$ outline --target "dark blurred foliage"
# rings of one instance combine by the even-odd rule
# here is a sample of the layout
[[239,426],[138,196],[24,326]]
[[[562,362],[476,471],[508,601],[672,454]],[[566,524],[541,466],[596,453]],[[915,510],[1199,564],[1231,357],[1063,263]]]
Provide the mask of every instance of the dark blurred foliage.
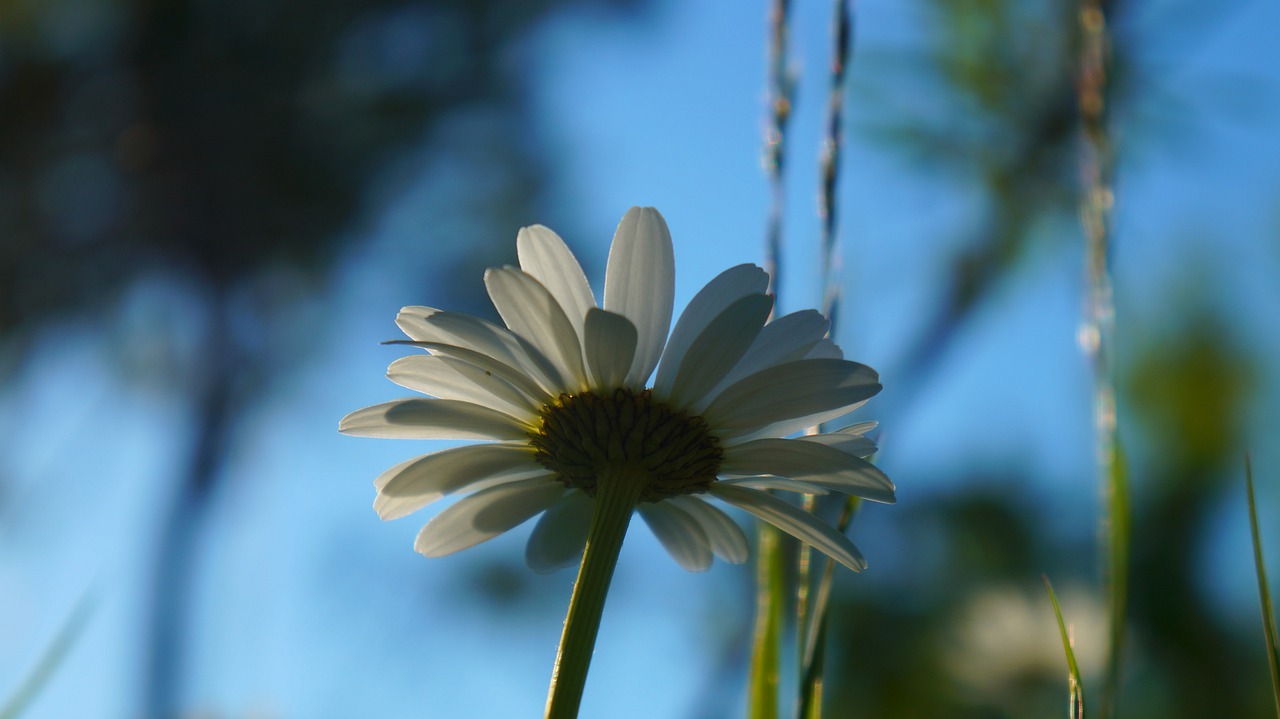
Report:
[[1189,316],[1173,335],[1160,337],[1139,353],[1127,375],[1127,405],[1151,448],[1139,478],[1135,504],[1131,622],[1143,669],[1140,682],[1133,682],[1136,702],[1130,716],[1265,716],[1268,712],[1259,680],[1262,676],[1253,648],[1258,636],[1232,637],[1232,627],[1213,611],[1210,587],[1196,558],[1209,535],[1214,511],[1223,502],[1242,502],[1242,440],[1248,401],[1257,391],[1259,372],[1252,359],[1229,333],[1225,319],[1203,311]]
[[[274,330],[323,285],[345,245],[368,233],[362,223],[421,167],[396,166],[402,160],[448,163],[461,176],[486,172],[486,212],[467,220],[472,231],[447,235],[462,254],[485,254],[486,223],[528,214],[542,172],[523,121],[522,68],[514,65],[512,50],[538,19],[572,0],[278,0],[271,2],[174,0],[6,0],[0,4],[0,285],[0,373],[17,374],[36,340],[51,327],[75,321],[97,328],[115,316],[144,343],[185,346],[185,351],[124,351],[136,375],[155,385],[161,358],[177,364],[165,386],[184,396],[191,406],[189,461],[175,481],[174,502],[159,531],[147,657],[142,717],[171,717],[181,704],[186,606],[193,561],[207,507],[221,475],[238,419],[283,364],[269,360],[298,341]],[[489,155],[480,169],[467,167],[450,145],[461,132]],[[508,245],[512,220],[490,235]],[[626,6],[626,0],[596,0],[598,5]],[[492,192],[504,184],[518,191]]]
[[[99,313],[141,275],[156,270],[181,274],[192,288],[226,289],[276,266],[308,272],[322,269],[345,239],[341,232],[360,219],[371,178],[414,144],[429,139],[436,125],[467,108],[495,105],[514,117],[520,109],[520,76],[504,54],[531,24],[561,2],[502,0],[247,2],[61,0],[54,2],[8,0],[0,13],[0,271],[0,332],[8,343],[26,338],[50,318],[83,312]],[[495,136],[496,147],[519,147]]]

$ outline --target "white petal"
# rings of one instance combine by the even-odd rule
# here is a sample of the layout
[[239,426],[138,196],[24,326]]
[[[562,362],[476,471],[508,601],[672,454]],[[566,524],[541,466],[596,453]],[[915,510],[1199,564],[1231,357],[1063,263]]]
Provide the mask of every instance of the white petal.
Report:
[[681,314],[666,345],[654,383],[655,389],[664,396],[668,395],[673,381],[685,354],[694,341],[712,321],[737,300],[752,294],[764,294],[768,284],[768,275],[759,267],[749,264],[742,264],[724,271],[700,290],[689,303]]
[[593,388],[607,390],[622,387],[634,359],[637,341],[637,329],[625,316],[592,307],[586,315],[584,353]]
[[774,365],[801,359],[822,339],[829,329],[829,322],[819,312],[810,309],[792,313],[776,319],[765,326],[738,364],[707,397],[707,404],[724,388],[750,375]]
[[580,341],[585,341],[584,324],[587,311],[596,306],[589,283],[576,258],[556,233],[540,224],[520,229],[517,240],[517,251],[521,269],[540,282],[551,294],[566,314]]
[[818,495],[825,495],[830,492],[827,488],[799,480],[784,477],[766,476],[745,476],[741,477],[727,476],[718,480],[720,482],[759,489],[767,489]]
[[415,545],[417,551],[429,557],[439,557],[470,547],[510,530],[558,501],[567,490],[558,480],[550,477],[539,477],[493,487],[464,498],[434,517],[419,533]]
[[529,275],[515,268],[496,268],[486,271],[484,278],[491,299],[506,325],[515,333],[525,339],[549,359],[559,374],[561,386],[569,392],[585,389],[585,374],[582,362],[582,351],[577,332],[561,307],[543,285]]
[[428,340],[472,350],[490,357],[522,372],[552,395],[557,395],[561,390],[558,374],[550,361],[527,341],[505,328],[478,317],[461,313],[441,311],[431,315],[425,320],[425,324],[434,334]]
[[449,356],[415,355],[397,359],[388,368],[387,377],[400,386],[438,398],[467,401],[493,408],[515,417],[532,421],[540,404],[525,392],[521,391],[491,371]]
[[340,421],[339,431],[347,435],[386,438],[527,440],[529,427],[505,414],[476,404],[454,400],[434,399],[408,399],[389,402],[361,409],[349,414]]
[[849,405],[838,407],[834,409],[779,421],[751,431],[737,430],[720,433],[722,446],[730,446],[765,437],[785,437],[800,431],[815,427],[827,422],[844,416],[865,404],[866,399]]
[[[463,313],[443,311],[434,308],[418,306],[409,306],[401,309],[396,320],[398,326],[413,340],[421,342],[435,342],[457,346],[479,352],[515,367],[522,367],[525,359],[518,356],[523,353],[514,336],[507,330],[484,319]],[[401,342],[393,342],[389,344],[410,344]]]
[[640,503],[637,508],[641,515],[667,551],[687,571],[704,571],[710,567],[712,559],[708,538],[701,525],[688,514],[667,502],[649,503]]
[[641,389],[660,359],[670,325],[674,298],[674,259],[670,233],[664,219],[655,209],[633,207],[626,214],[617,228],[607,264],[603,308],[627,317],[637,327],[638,339],[636,355],[627,378],[627,386]]
[[529,344],[507,329],[475,316],[420,306],[409,306],[401,309],[396,322],[414,342],[391,342],[387,344],[411,344],[431,342],[460,347],[484,355],[513,368],[518,368],[549,392],[558,394],[560,389],[554,380],[556,373],[551,363]]
[[773,366],[747,377],[724,390],[706,409],[703,416],[718,433],[724,430],[739,430],[736,434],[743,434],[776,422],[835,409],[866,400],[881,390],[877,373],[864,365],[844,360],[818,359],[796,361]]
[[409,460],[389,469],[377,478],[374,483],[379,492],[373,506],[382,519],[391,520],[410,514],[449,494],[467,489],[476,483],[492,478],[525,479],[550,472],[533,461],[534,451],[527,443],[469,445],[446,449]]
[[414,340],[430,340],[439,339],[427,323],[427,318],[441,311],[437,309],[423,306],[405,306],[399,310],[396,320],[397,326],[409,337]]
[[749,555],[747,539],[741,527],[722,511],[697,497],[689,495],[681,495],[665,500],[683,510],[701,525],[709,541],[711,551],[723,560],[735,564],[745,563]]
[[834,431],[840,434],[863,435],[875,429],[878,425],[877,421],[872,420],[853,424]]
[[747,475],[770,475],[793,478],[874,501],[891,503],[895,501],[893,484],[883,472],[865,460],[826,445],[801,439],[766,438],[727,448],[720,470],[726,474]]
[[827,338],[823,338],[812,347],[804,356],[807,359],[844,359],[844,354],[840,347],[836,345],[833,341]]
[[822,444],[833,448],[856,457],[864,458],[873,455],[877,450],[875,443],[869,438],[856,434],[836,432],[826,434],[808,435],[801,438],[805,441]]
[[758,335],[773,306],[773,297],[765,295],[750,295],[736,301],[717,316],[692,343],[679,366],[667,396],[675,406],[690,406],[702,399],[738,362]]
[[590,527],[595,501],[580,490],[570,490],[563,498],[546,510],[535,526],[526,547],[526,564],[537,573],[548,573],[573,564],[579,560],[583,553]]
[[[525,372],[481,352],[466,348],[434,341],[423,341],[407,340],[389,342],[388,344],[412,346],[423,348],[438,356],[451,358],[497,377],[511,385],[522,393],[534,398],[535,404],[543,404],[549,401],[551,396],[546,387],[528,376]],[[549,382],[547,384],[559,391],[558,384]]]
[[855,571],[866,569],[866,561],[849,539],[829,526],[813,515],[764,492],[721,482],[711,484],[710,492],[719,498],[748,512],[829,556]]

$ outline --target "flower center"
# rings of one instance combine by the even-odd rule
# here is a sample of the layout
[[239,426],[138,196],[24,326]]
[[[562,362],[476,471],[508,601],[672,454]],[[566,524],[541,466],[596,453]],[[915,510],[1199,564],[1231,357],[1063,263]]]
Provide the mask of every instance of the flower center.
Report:
[[640,496],[640,501],[654,502],[676,495],[703,492],[714,482],[723,454],[717,438],[710,433],[703,419],[653,400],[651,390],[636,392],[621,388],[605,396],[591,392],[560,395],[555,402],[542,407],[540,429],[529,434],[537,462],[558,474],[558,479],[568,487],[581,489],[594,498],[598,478],[606,467],[629,466],[641,469],[649,479]]

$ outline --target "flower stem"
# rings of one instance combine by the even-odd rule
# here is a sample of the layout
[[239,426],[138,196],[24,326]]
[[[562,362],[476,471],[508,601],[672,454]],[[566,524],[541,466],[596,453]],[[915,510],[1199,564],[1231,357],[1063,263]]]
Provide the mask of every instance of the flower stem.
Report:
[[545,711],[545,719],[573,719],[577,716],[607,593],[633,510],[648,479],[642,471],[629,467],[613,467],[601,473],[598,481],[591,526],[559,646]]

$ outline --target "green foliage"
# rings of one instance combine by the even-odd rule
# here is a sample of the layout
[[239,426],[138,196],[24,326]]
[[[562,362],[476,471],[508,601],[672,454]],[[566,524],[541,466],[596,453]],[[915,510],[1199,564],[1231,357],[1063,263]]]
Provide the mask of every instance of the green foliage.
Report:
[[1086,714],[1083,682],[1073,647],[1073,643],[1064,620],[1060,605],[1048,577],[1044,575],[1043,580],[1054,611],[1067,661],[1069,676],[1069,707],[1068,716],[1072,719],[1084,719]]

